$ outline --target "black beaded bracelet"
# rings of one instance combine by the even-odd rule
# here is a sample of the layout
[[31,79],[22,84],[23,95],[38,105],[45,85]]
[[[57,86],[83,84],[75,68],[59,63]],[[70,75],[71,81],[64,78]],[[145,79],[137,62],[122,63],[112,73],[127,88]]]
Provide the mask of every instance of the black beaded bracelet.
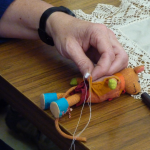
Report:
[[53,13],[58,11],[63,12],[72,16],[75,17],[75,14],[67,8],[62,6],[58,7],[52,7],[46,10],[42,15],[40,19],[39,27],[38,32],[40,39],[45,43],[49,45],[54,46],[54,42],[52,38],[53,37],[51,37],[47,34],[45,30],[46,26],[46,22],[49,16]]

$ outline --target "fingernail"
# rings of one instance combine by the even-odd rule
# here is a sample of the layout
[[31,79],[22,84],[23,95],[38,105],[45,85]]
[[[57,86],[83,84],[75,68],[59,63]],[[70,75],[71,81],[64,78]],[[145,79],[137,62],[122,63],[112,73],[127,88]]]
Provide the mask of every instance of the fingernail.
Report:
[[90,73],[87,73],[83,76],[87,79],[90,75]]

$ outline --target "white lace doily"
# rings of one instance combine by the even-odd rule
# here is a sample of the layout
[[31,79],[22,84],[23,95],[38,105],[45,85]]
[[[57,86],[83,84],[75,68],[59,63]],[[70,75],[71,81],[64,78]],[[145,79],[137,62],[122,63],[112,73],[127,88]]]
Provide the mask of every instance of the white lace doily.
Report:
[[[109,28],[115,33],[118,40],[122,45],[128,54],[129,56],[129,63],[128,67],[132,67],[132,68],[136,66],[143,65],[145,66],[145,71],[139,74],[140,82],[142,90],[141,93],[146,92],[150,95],[150,54],[148,48],[149,46],[150,48],[150,38],[147,39],[146,43],[145,41],[146,38],[143,38],[143,42],[141,38],[144,37],[146,32],[145,31],[143,35],[143,28],[148,31],[150,32],[150,23],[145,29],[145,24],[142,29],[141,25],[143,25],[145,21],[148,25],[147,21],[150,21],[150,1],[148,0],[122,0],[120,5],[121,6],[117,7],[110,5],[102,4],[98,4],[92,14],[86,14],[81,10],[74,10],[74,12],[77,18],[95,23],[100,23],[104,24]],[[138,99],[142,98],[140,93],[139,95],[133,96],[134,98]],[[135,26],[140,26],[136,28],[138,29],[133,31],[133,27],[135,30]],[[145,43],[147,44],[146,46]]]

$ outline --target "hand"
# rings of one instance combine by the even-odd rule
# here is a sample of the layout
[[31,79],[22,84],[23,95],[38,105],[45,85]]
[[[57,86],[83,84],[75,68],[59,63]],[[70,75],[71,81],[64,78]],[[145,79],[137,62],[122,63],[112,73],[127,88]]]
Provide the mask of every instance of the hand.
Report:
[[[125,51],[117,40],[113,32],[104,25],[100,24],[95,24],[90,22],[84,21],[78,19],[61,12],[55,12],[48,18],[47,25],[47,30],[48,34],[52,36],[56,47],[61,55],[74,61],[83,75],[85,75],[87,72],[91,74],[94,80],[106,75],[111,75],[123,69],[127,66],[128,62],[128,57]],[[94,61],[95,65],[92,65]]]

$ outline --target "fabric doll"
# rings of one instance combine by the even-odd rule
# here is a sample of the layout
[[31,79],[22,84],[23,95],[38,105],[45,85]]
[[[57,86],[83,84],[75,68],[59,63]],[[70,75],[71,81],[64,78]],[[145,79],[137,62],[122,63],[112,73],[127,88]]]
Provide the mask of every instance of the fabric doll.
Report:
[[[137,66],[139,67],[131,68],[127,68],[111,76],[106,76],[101,78],[96,81],[92,82],[92,78],[88,78],[87,80],[83,81],[83,79],[77,78],[72,79],[70,84],[74,86],[75,87],[70,88],[66,93],[46,93],[41,95],[41,99],[40,100],[42,109],[50,109],[56,120],[55,122],[56,128],[61,135],[67,138],[72,139],[73,139],[73,137],[62,132],[59,127],[58,122],[58,118],[62,117],[65,113],[67,113],[70,107],[75,105],[77,106],[81,105],[84,101],[89,102],[90,99],[92,104],[93,103],[98,103],[102,102],[106,100],[110,100],[112,99],[120,96],[122,92],[125,92],[131,95],[135,95],[139,93],[140,93],[141,89],[139,81],[138,73],[144,71],[144,66]],[[74,137],[74,139],[82,141],[86,141],[86,138],[78,137]],[[90,94],[90,98],[89,100],[89,96]]]

